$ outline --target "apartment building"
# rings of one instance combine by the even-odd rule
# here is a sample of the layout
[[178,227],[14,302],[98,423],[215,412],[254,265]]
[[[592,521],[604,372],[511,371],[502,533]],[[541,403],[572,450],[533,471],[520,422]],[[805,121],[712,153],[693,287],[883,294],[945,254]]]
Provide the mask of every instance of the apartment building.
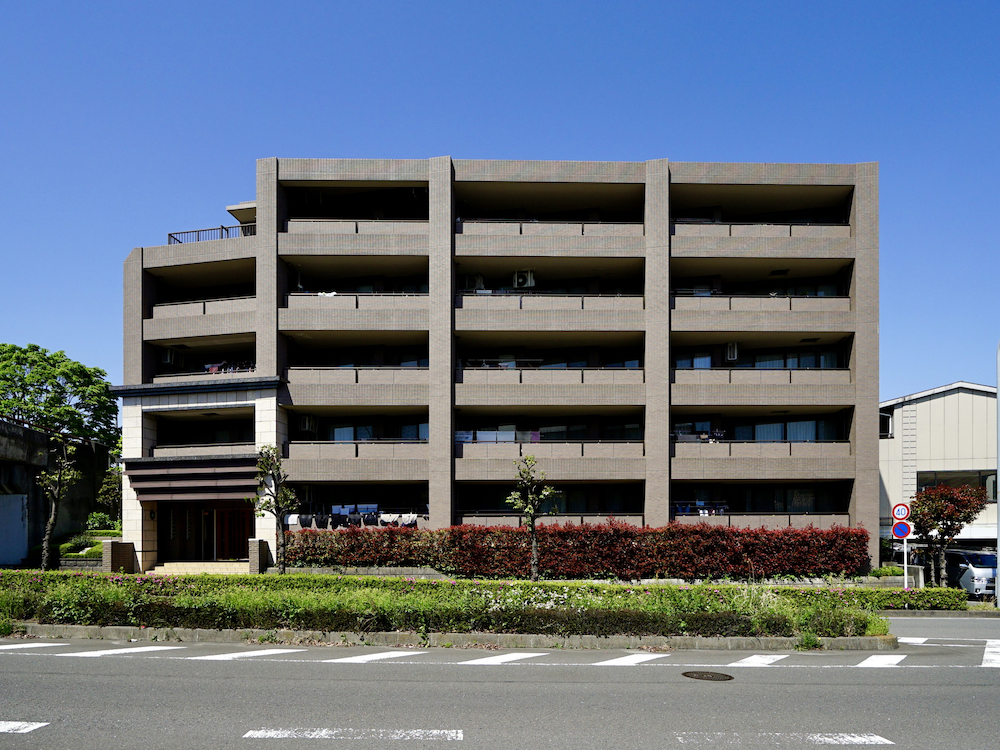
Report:
[[423,525],[519,523],[502,500],[512,487],[515,459],[533,454],[557,491],[552,520],[576,523],[616,518],[653,527],[676,522],[771,527],[844,524],[878,530],[878,176],[876,164],[789,164],[487,161],[438,158],[421,160],[264,159],[257,162],[256,200],[228,207],[238,225],[171,234],[164,246],[136,248],[125,262],[124,349],[125,538],[143,571],[164,560],[243,559],[249,537],[274,540],[273,519],[254,519],[244,498],[254,493],[254,451],[266,443],[279,445],[305,514],[363,502],[387,512],[418,513]]

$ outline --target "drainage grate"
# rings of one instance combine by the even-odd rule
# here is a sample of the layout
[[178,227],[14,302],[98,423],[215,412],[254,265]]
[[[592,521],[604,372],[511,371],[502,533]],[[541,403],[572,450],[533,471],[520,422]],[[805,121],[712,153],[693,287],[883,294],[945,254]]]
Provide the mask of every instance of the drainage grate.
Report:
[[682,672],[682,676],[694,679],[708,681],[728,681],[733,679],[733,677],[724,673],[701,671]]

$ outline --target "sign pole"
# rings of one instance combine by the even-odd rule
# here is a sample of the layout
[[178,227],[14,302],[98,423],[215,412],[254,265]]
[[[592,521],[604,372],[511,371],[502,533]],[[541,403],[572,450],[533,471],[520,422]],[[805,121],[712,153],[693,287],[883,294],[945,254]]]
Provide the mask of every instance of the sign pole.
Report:
[[908,536],[903,538],[903,559],[904,581],[904,589],[909,588],[908,567]]

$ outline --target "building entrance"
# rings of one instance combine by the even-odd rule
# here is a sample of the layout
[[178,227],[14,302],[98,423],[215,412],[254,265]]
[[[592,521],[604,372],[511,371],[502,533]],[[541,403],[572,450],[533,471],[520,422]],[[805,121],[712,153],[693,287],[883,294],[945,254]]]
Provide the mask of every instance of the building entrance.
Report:
[[158,531],[159,562],[235,560],[248,559],[248,540],[253,532],[253,510],[239,505],[192,503],[164,503],[160,505]]

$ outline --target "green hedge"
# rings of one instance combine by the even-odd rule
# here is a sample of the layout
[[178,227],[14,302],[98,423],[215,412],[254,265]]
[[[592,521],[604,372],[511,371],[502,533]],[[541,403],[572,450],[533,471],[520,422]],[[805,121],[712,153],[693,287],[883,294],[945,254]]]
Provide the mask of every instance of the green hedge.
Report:
[[756,586],[635,586],[615,584],[443,581],[303,575],[269,576],[197,576],[175,577],[0,571],[0,618],[70,624],[245,629],[249,628],[365,632],[379,631],[537,633],[559,635],[798,635],[807,633],[821,636],[883,634],[888,624],[870,610],[898,606],[930,603],[937,607],[965,605],[946,590],[932,590],[938,597],[932,603],[917,592],[821,589],[811,590]]

